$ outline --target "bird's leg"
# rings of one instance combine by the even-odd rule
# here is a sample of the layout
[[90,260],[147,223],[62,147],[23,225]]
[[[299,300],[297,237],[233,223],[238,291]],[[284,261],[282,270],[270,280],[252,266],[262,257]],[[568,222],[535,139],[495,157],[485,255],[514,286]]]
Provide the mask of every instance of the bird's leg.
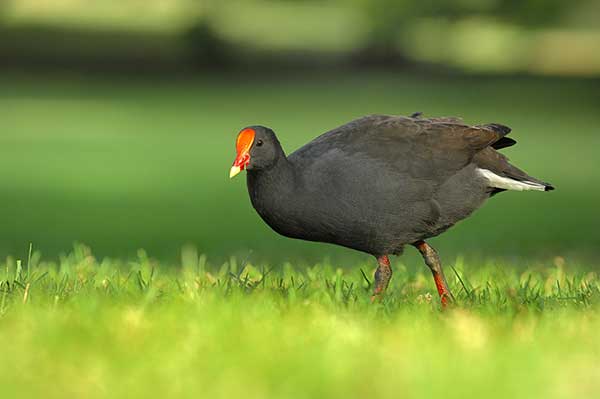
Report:
[[435,249],[424,241],[420,241],[413,244],[420,252],[426,264],[431,270],[437,289],[441,299],[442,306],[445,307],[454,300],[454,298],[449,288],[444,275],[440,259]]
[[378,257],[377,256],[378,266],[375,273],[375,286],[373,294],[370,301],[374,301],[382,296],[387,288],[387,287],[392,276],[392,271],[389,259],[387,255],[383,255]]

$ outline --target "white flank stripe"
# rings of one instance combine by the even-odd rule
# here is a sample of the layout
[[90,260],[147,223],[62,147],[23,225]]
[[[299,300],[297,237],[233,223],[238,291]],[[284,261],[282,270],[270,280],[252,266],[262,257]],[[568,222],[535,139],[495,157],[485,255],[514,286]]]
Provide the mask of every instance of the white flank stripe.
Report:
[[488,180],[490,187],[509,190],[523,191],[530,190],[545,191],[545,186],[537,183],[526,181],[519,181],[512,179],[500,176],[486,169],[478,168],[477,171],[484,177]]

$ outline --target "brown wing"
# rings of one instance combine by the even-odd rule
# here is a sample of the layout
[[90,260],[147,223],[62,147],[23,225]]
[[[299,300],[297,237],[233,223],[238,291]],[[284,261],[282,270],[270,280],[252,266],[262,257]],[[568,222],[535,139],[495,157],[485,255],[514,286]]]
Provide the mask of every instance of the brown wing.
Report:
[[412,178],[442,181],[470,163],[478,152],[496,142],[511,130],[500,125],[469,126],[456,118],[412,118],[399,116],[371,115],[350,122],[318,137],[291,155],[290,159],[297,163],[307,166],[318,159],[321,166],[325,163],[327,158],[339,163],[345,157],[349,162],[359,159],[374,162]]
[[402,143],[407,150],[403,154],[406,158],[402,160],[396,159],[395,164],[410,164],[411,176],[425,178],[446,177],[453,174],[470,163],[477,153],[502,139],[511,130],[500,125],[469,126],[457,118],[442,118],[420,119],[393,117],[386,120],[381,121],[373,128],[377,133],[376,137],[382,137],[387,145],[385,149],[379,149],[379,154],[387,154],[388,159],[395,155],[396,144]]

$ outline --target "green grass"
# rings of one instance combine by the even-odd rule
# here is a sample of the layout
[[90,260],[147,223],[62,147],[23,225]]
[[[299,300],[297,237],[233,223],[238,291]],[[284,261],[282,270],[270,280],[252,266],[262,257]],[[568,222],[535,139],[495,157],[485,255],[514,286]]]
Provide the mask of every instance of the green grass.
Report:
[[181,262],[162,265],[142,252],[131,262],[95,258],[87,247],[80,246],[56,262],[42,262],[38,253],[20,263],[10,259],[0,267],[0,341],[2,345],[0,380],[4,397],[90,398],[175,397],[253,398],[376,397],[429,398],[433,397],[544,398],[594,397],[600,394],[600,343],[596,334],[600,326],[600,284],[595,265],[577,265],[560,258],[523,269],[511,264],[468,264],[456,259],[456,275],[448,268],[449,280],[458,301],[454,308],[441,312],[432,282],[424,267],[410,267],[397,261],[389,295],[378,305],[369,302],[371,268],[359,264],[344,270],[332,262],[306,266],[243,263],[234,259],[216,265],[190,247],[183,252]]

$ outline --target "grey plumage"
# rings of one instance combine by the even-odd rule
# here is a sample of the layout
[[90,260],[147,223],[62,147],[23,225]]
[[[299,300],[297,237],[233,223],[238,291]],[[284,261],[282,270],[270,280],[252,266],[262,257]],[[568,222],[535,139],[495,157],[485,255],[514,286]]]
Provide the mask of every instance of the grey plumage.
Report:
[[511,129],[499,124],[471,126],[456,118],[425,118],[414,113],[413,117],[372,115],[357,119],[321,135],[286,158],[271,129],[256,127],[257,135],[274,143],[266,162],[253,148],[251,156],[261,167],[248,169],[248,188],[253,205],[264,220],[276,231],[290,237],[337,244],[376,255],[400,254],[404,246],[438,235],[479,208],[487,198],[499,191],[477,171],[482,168],[503,177],[550,186],[532,177],[509,163],[507,158],[495,150],[515,143],[505,137]]

